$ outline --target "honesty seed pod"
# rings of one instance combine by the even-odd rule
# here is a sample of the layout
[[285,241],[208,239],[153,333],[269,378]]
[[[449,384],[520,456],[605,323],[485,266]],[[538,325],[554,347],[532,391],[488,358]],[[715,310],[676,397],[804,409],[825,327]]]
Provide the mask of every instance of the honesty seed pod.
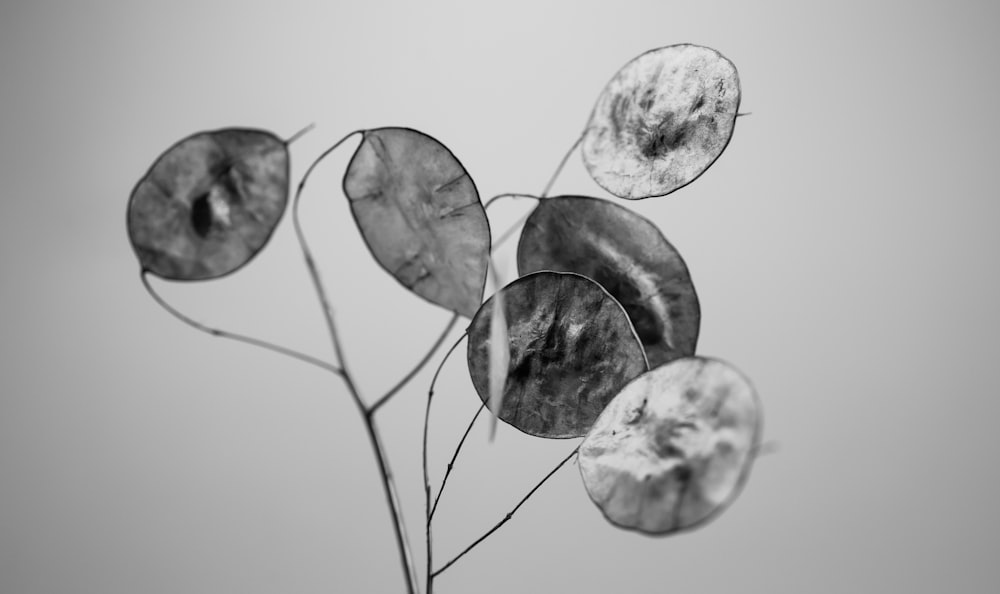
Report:
[[712,48],[680,43],[643,53],[620,69],[602,91],[592,112],[582,143],[582,156],[587,169],[597,183],[616,196],[628,199],[638,199],[669,194],[697,178],[720,156],[731,138],[741,96],[738,74],[732,63]]
[[518,245],[517,260],[519,273],[524,274],[541,270],[552,270],[578,273],[594,280],[619,301],[626,311],[643,345],[650,366],[655,367],[674,359],[694,354],[699,331],[700,307],[696,292],[684,260],[653,223],[628,209],[606,200],[585,197],[563,196],[541,200],[526,222]]
[[350,202],[351,211],[371,252],[382,267],[407,288],[431,302],[471,318],[480,306],[485,285],[490,246],[489,226],[474,183],[464,167],[446,147],[430,136],[409,128],[381,128],[364,132],[364,138],[351,160],[343,180],[343,189]]
[[285,143],[269,132],[245,129],[225,129],[198,133],[182,140],[160,155],[132,192],[128,205],[127,224],[130,241],[143,269],[162,278],[174,280],[203,280],[221,277],[242,267],[265,246],[285,210],[288,194],[288,155]]
[[623,388],[595,422],[580,448],[579,467],[588,494],[612,524],[651,534],[667,534],[696,527],[720,512],[735,498],[747,476],[759,443],[762,421],[757,395],[745,377],[725,362],[713,359],[690,357],[676,360],[642,375]]
[[[509,344],[509,356],[501,409],[491,411],[502,420],[531,435],[552,438],[578,437],[584,435],[610,399],[629,381],[647,370],[647,365],[641,344],[622,306],[596,282],[578,274],[543,271],[521,277],[502,289]],[[495,299],[490,299],[480,308],[469,328],[468,363],[471,379],[481,399],[490,406],[489,360],[492,347],[490,327]]]

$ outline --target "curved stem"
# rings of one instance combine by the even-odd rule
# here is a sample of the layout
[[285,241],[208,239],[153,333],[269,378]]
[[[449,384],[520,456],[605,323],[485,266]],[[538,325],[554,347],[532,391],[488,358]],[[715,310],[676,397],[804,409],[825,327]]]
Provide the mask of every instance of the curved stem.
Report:
[[529,194],[517,193],[502,193],[504,194],[499,194],[492,197],[484,204],[484,209],[489,209],[489,207],[497,201],[504,198],[526,198],[538,200],[541,197]]
[[[330,154],[352,136],[364,132],[359,130],[348,134],[321,154],[307,169],[297,188],[293,201],[292,214],[294,228],[309,272],[319,299],[336,355],[341,367],[344,376],[348,376],[346,362],[343,356],[342,346],[333,320],[331,308],[312,254],[304,235],[299,216],[299,208],[304,187],[313,170]],[[348,380],[352,395],[362,410],[366,409],[357,393],[353,388],[353,383]]]
[[415,594],[419,591],[417,574],[414,566],[393,476],[373,417],[369,413],[353,380],[343,354],[343,350],[327,295],[321,281],[318,270],[304,235],[299,217],[299,205],[305,184],[312,172],[319,163],[353,135],[364,131],[356,131],[350,133],[324,152],[309,166],[298,186],[293,203],[293,221],[300,247],[324,314],[336,357],[340,365],[340,374],[354,402],[365,425],[376,459],[395,532],[397,544],[409,594]]
[[428,521],[432,520],[442,494],[448,479],[453,469],[454,465],[466,439],[479,416],[487,405],[484,401],[478,409],[468,425],[457,446],[450,461],[447,466],[445,474],[430,511]]
[[450,561],[436,571],[431,574],[431,577],[435,577],[447,569],[484,540],[491,535],[512,518],[514,514],[541,486],[578,452],[579,446],[577,446],[554,468],[519,501],[517,505],[486,533],[476,540]]
[[370,417],[365,417],[365,426],[377,460],[387,501],[394,527],[400,556],[407,582],[407,590],[409,594],[417,594],[419,590],[417,573],[414,565],[400,505],[391,469],[385,454],[385,450],[374,422]]
[[288,139],[284,142],[286,146],[290,145],[297,140],[310,131],[315,127],[315,123],[311,123],[295,133]]
[[541,197],[543,198],[547,197],[557,179],[567,162],[570,156],[581,143],[585,134],[585,130],[578,138],[564,156],[542,192]]
[[433,576],[431,572],[432,564],[432,545],[430,483],[428,465],[428,435],[429,419],[434,390],[437,379],[445,363],[468,333],[464,333],[449,349],[435,371],[428,393],[427,404],[425,412],[422,446],[422,459],[425,500],[426,542],[426,590],[427,594],[432,594],[433,582]]
[[278,345],[259,339],[223,330],[205,325],[192,319],[170,305],[153,289],[147,277],[149,271],[143,270],[140,274],[141,282],[150,296],[166,311],[182,322],[198,330],[213,336],[224,338],[252,345],[296,359],[339,375],[343,372],[339,367],[330,364],[315,357]]
[[430,360],[435,352],[440,348],[447,336],[459,319],[459,314],[455,313],[430,349],[412,370],[405,376],[392,388],[372,405],[368,408],[368,414],[371,415],[411,381]]
[[493,244],[491,250],[495,251],[498,247],[504,243],[517,232],[530,216],[531,212],[524,215],[502,234]]
[[[530,216],[531,211],[523,216],[509,228],[496,240],[492,243],[491,252],[494,251],[511,237]],[[506,193],[493,196],[483,207],[487,209],[496,201],[503,198],[529,198],[537,200],[544,199],[541,197],[528,194],[514,193]]]
[[[426,504],[427,570],[427,593],[431,594],[434,577],[449,567],[508,521],[513,515],[541,485],[570,459],[578,451],[579,445],[548,474],[496,525],[439,570],[432,572],[432,538],[431,521],[453,466],[473,425],[485,406],[485,401],[477,411],[462,437],[448,465],[443,481],[432,506],[430,500],[430,489],[427,459],[427,441],[429,417],[435,382],[445,361],[459,343],[461,338],[448,352],[436,371],[429,391],[424,423],[423,446],[423,467]],[[485,203],[484,209],[487,209],[498,200],[504,198],[532,198],[538,200],[544,199],[550,191],[574,150],[582,143],[583,132],[562,158],[557,168],[549,180],[540,196],[516,193],[505,193],[494,196]],[[492,252],[511,237],[530,215],[530,211],[491,244],[490,269],[499,288],[499,279],[495,272]]]
[[[563,157],[554,173],[546,185],[540,196],[535,196],[527,194],[501,194],[493,197],[486,204],[486,208],[495,201],[501,198],[508,197],[522,197],[535,198],[541,200],[547,197],[553,186],[571,155],[581,143],[584,136],[582,133]],[[508,229],[497,239],[493,242],[491,250],[494,250],[507,241],[520,228],[530,215],[530,212],[523,216]]]

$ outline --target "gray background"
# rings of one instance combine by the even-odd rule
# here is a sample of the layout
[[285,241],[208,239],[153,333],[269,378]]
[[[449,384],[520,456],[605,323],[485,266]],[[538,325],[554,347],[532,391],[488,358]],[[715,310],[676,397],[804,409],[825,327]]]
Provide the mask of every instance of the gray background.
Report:
[[[659,540],[617,530],[591,505],[573,465],[563,469],[504,528],[436,580],[438,592],[943,592],[995,592],[1000,544],[996,367],[998,319],[997,96],[997,5],[989,2],[528,2],[481,3],[187,2],[5,2],[0,9],[0,527],[1,593],[402,592],[392,533],[364,431],[342,386],[332,376],[291,360],[198,333],[169,318],[142,290],[125,231],[125,206],[133,185],[160,152],[191,132],[232,125],[262,127],[285,137],[313,121],[319,127],[292,146],[294,181],[325,147],[353,129],[404,124],[433,134],[460,156],[485,198],[504,191],[538,192],[579,133],[602,86],[621,65],[645,50],[684,41],[717,47],[740,68],[744,112],[728,150],[701,179],[668,197],[629,205],[658,223],[690,265],[703,305],[700,352],[728,359],[753,378],[766,408],[766,437],[780,448],[759,460],[742,497],[715,522],[694,533]],[[326,162],[307,190],[303,212],[340,320],[351,364],[367,397],[381,393],[415,362],[450,315],[402,290],[371,260],[350,217],[338,183],[354,143]],[[204,285],[156,284],[170,301],[197,319],[327,356],[329,342],[287,219],[264,254],[236,276]],[[444,497],[435,535],[436,558],[444,562],[498,520],[574,444],[531,439],[504,425],[491,445],[485,424],[476,427]],[[421,557],[420,423],[429,370],[380,415]],[[435,480],[477,404],[461,355],[445,365],[433,418],[431,445]],[[603,196],[574,154],[554,191]],[[496,210],[501,230],[531,205],[510,202]]]

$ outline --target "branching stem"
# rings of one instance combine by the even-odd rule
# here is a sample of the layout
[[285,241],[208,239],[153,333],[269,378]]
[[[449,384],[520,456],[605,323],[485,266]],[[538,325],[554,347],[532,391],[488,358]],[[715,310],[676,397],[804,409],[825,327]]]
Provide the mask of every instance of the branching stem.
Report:
[[286,146],[290,145],[297,140],[310,131],[315,127],[315,123],[311,123],[298,131],[285,141]]
[[541,198],[535,195],[519,193],[504,193],[492,197],[484,204],[484,209],[488,210],[495,202],[501,199],[508,198],[526,198],[538,200]]
[[375,455],[394,528],[401,561],[406,579],[408,594],[415,594],[419,593],[418,581],[394,480],[373,416],[369,412],[353,380],[344,357],[342,346],[333,317],[332,311],[316,265],[303,232],[299,216],[299,205],[304,187],[311,173],[319,163],[353,135],[364,131],[356,131],[350,133],[321,154],[308,168],[298,186],[293,203],[293,222],[304,259],[322,308],[337,360],[340,366],[340,374],[353,400],[364,423]]
[[436,381],[445,363],[468,333],[464,334],[451,346],[436,369],[429,388],[425,414],[422,447],[422,459],[425,502],[426,563],[426,594],[432,594],[433,586],[433,577],[431,573],[432,563],[432,545],[430,483],[428,465],[428,432],[430,412]]
[[454,465],[467,437],[479,416],[487,405],[484,401],[479,407],[469,423],[456,448],[451,459],[448,464],[440,487],[438,491],[428,517],[428,523],[432,520],[448,479],[454,467]]
[[[486,204],[487,208],[495,201],[501,198],[508,197],[524,197],[542,200],[546,198],[554,185],[569,158],[576,149],[581,143],[584,136],[582,133],[563,157],[554,173],[548,182],[540,196],[535,196],[527,194],[501,194],[493,197]],[[492,243],[492,250],[496,250],[501,245],[514,235],[532,213],[529,212],[523,216],[508,229],[497,239]]]
[[207,326],[187,316],[166,302],[153,288],[149,282],[147,269],[140,272],[140,278],[143,285],[152,298],[165,310],[179,320],[195,329],[213,336],[224,338],[252,345],[296,359],[339,375],[343,372],[339,367],[330,364],[315,357],[263,340]]
[[435,577],[450,567],[462,557],[495,532],[503,525],[511,519],[516,512],[544,483],[562,467],[578,452],[579,446],[577,446],[554,468],[547,474],[519,501],[515,507],[487,532],[467,547],[455,557],[439,569],[431,573],[431,578]]
[[542,198],[547,197],[553,186],[569,159],[571,155],[581,143],[585,135],[586,131],[583,131],[561,160],[557,168],[545,187],[541,195]]
[[455,313],[430,349],[412,370],[384,395],[368,408],[368,414],[372,415],[384,404],[411,381],[430,360],[435,352],[440,348],[447,336],[459,319],[459,314]]

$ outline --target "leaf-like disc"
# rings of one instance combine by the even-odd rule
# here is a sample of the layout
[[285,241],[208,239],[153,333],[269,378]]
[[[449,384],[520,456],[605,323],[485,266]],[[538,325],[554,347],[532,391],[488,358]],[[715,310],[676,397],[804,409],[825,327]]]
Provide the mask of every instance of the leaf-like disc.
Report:
[[517,255],[519,274],[525,274],[541,270],[573,272],[589,277],[598,283],[620,302],[628,314],[644,347],[651,368],[678,358],[694,354],[699,330],[700,310],[698,299],[685,262],[654,224],[628,209],[605,200],[583,197],[557,197],[542,200],[526,222],[519,242]]
[[718,360],[694,357],[677,360],[646,373],[626,386],[610,403],[595,423],[580,448],[579,466],[587,492],[611,523],[651,534],[666,534],[695,527],[715,515],[734,499],[746,478],[759,440],[761,417],[756,393],[745,377],[729,365]]
[[715,161],[727,146],[732,134],[741,94],[737,70],[729,60],[713,49],[688,44],[660,48],[640,55],[618,71],[601,93],[591,115],[582,143],[582,155],[587,169],[598,184],[619,198],[636,199],[665,195],[693,181]]
[[490,252],[490,233],[485,211],[471,177],[448,149],[433,138],[417,131],[403,128],[382,128],[366,132],[346,171],[342,184],[354,217],[371,252],[380,265],[404,286],[429,301],[471,318],[481,304]]
[[128,207],[127,224],[130,241],[144,269],[163,278],[175,280],[202,280],[220,277],[239,269],[263,249],[284,212],[288,196],[288,155],[285,143],[269,132],[243,129],[224,129],[219,131],[198,133],[182,140],[160,155],[132,192]]
[[[545,271],[521,277],[502,289],[509,344],[509,363],[500,412],[493,411],[499,418],[528,434],[550,438],[578,437],[584,435],[612,397],[628,382],[646,371],[647,365],[641,345],[621,305],[596,283],[581,275]],[[471,378],[480,397],[489,408],[491,403],[489,374],[490,326],[495,299],[491,298],[480,308],[469,327],[468,362]]]

